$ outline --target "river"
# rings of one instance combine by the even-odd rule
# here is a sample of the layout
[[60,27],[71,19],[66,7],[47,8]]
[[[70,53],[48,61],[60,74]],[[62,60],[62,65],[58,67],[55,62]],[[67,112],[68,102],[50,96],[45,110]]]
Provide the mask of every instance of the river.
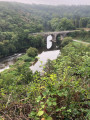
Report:
[[10,56],[0,59],[0,72],[4,71],[5,69],[9,69],[10,65],[12,65],[16,62],[18,57],[19,57],[24,53],[17,53],[15,54]]
[[30,67],[30,68],[33,72],[34,74],[35,71],[42,72],[43,70],[43,68],[48,59],[53,60],[55,60],[59,54],[60,52],[60,50],[56,50],[52,51],[44,51],[40,54],[37,56],[38,60],[35,64]]
[[[52,41],[51,43],[52,37],[51,35],[47,37],[47,51],[42,51],[42,53],[38,54],[37,59],[38,57],[38,60],[35,64],[30,67],[30,68],[33,72],[38,71],[40,72],[43,71],[43,67],[47,61],[48,59],[52,60],[56,59],[60,52],[60,50],[50,50],[52,51],[48,50],[52,47]],[[1,59],[0,60],[0,72],[4,71],[5,69],[9,69],[10,67],[10,65],[12,65],[16,62],[18,57],[19,57],[24,53],[19,53],[15,54],[11,56]]]
[[[58,56],[60,54],[60,50],[51,50],[51,51],[49,49],[52,47],[52,43],[51,40],[52,40],[52,36],[50,35],[47,37],[47,51],[42,51],[42,53],[41,54],[38,54],[37,58],[38,58],[38,61],[34,65],[30,66],[30,69],[33,71],[33,74],[35,71],[38,71],[38,72],[43,72],[43,68],[48,59],[50,59],[50,60],[55,60]],[[49,51],[48,51],[49,50]]]

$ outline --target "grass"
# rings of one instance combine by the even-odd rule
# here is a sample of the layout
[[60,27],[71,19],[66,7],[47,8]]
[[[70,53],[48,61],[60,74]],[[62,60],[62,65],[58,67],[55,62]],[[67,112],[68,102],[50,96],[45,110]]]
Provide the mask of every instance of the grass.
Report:
[[80,41],[81,41],[90,43],[90,38],[88,37],[83,37],[85,38],[81,37],[74,37],[76,38],[72,38]]
[[15,74],[18,66],[26,65],[24,66],[29,68],[34,60],[36,59],[32,57],[30,57],[26,54],[23,55],[17,59],[17,61],[14,65],[10,65],[10,68],[3,71],[2,74],[13,73]]

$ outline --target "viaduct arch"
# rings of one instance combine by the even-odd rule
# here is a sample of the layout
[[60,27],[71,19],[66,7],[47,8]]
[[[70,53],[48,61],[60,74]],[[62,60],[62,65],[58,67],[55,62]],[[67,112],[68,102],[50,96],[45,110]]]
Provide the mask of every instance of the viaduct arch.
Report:
[[51,35],[52,36],[52,40],[51,40],[55,47],[55,43],[58,42],[56,40],[58,35],[60,35],[60,40],[62,41],[64,38],[64,36],[65,38],[68,33],[72,33],[76,31],[80,31],[78,30],[72,30],[70,31],[59,31],[51,32],[47,32],[35,33],[31,33],[31,35],[40,35],[44,37],[45,43],[46,41],[48,36]]

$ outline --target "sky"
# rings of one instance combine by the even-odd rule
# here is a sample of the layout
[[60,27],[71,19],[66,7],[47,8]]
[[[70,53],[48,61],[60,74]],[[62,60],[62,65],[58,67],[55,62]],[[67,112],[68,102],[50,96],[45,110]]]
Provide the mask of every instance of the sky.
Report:
[[32,3],[35,4],[41,4],[54,5],[63,5],[61,4],[66,5],[90,5],[90,0],[0,0],[1,1],[6,1],[19,2],[23,3],[32,4]]

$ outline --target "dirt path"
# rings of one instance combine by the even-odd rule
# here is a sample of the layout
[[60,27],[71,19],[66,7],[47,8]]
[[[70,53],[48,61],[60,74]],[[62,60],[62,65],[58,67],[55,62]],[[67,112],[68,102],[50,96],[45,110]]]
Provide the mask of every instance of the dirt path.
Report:
[[90,43],[77,40],[73,39],[73,41],[85,44],[90,44]]

